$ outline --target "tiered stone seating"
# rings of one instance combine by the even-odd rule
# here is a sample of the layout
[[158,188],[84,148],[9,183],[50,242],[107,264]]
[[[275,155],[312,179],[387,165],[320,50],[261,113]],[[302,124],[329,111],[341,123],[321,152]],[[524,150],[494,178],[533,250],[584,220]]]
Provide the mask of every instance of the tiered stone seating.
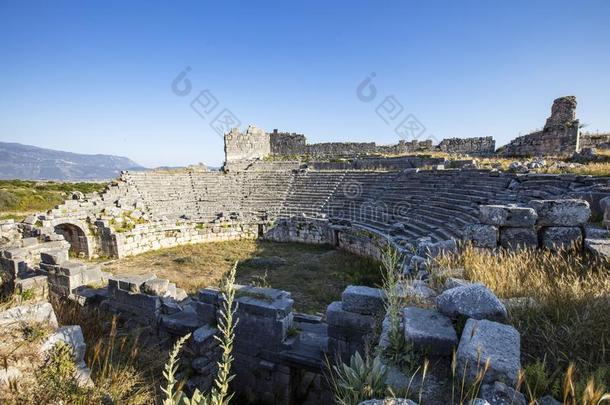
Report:
[[327,207],[330,216],[346,217],[340,214],[342,209],[349,214],[347,219],[383,232],[396,234],[411,238],[430,236],[434,239],[439,240],[460,236],[464,225],[477,221],[477,205],[487,203],[500,191],[505,190],[510,179],[491,176],[487,173],[474,171],[463,172],[459,171],[444,170],[442,171],[430,171],[395,173],[359,173],[349,178],[355,183],[360,183],[362,187],[362,194],[355,199],[348,193],[335,193]]
[[320,214],[324,206],[335,192],[342,182],[346,174],[344,171],[306,171],[308,172],[297,173],[285,200],[281,216],[288,217],[303,214],[311,216]]
[[295,174],[291,171],[273,171],[269,172],[261,171],[247,172],[242,174],[243,178],[243,186],[241,194],[241,209],[243,214],[258,217],[265,214],[274,217],[279,216],[283,206],[284,202],[288,195],[290,187],[294,180]]
[[196,214],[196,197],[193,188],[190,173],[183,171],[157,171],[155,172],[131,172],[126,175],[126,182],[137,194],[141,195],[142,199],[146,203],[146,208],[152,218],[161,218],[176,219],[182,216],[190,216]]

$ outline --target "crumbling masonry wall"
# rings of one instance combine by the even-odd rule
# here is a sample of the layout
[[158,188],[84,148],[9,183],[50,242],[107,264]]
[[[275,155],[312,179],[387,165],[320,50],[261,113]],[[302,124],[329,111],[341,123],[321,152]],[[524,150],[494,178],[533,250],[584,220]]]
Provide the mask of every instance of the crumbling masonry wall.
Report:
[[224,136],[225,152],[225,157],[227,162],[234,161],[261,159],[269,155],[271,151],[270,146],[270,136],[262,130],[251,125],[243,134],[236,127]]
[[240,133],[237,128],[225,135],[225,155],[227,163],[261,159],[270,156],[287,157],[301,155],[306,155],[314,157],[347,157],[373,155],[398,155],[407,153],[440,151],[448,153],[460,153],[478,155],[484,155],[493,154],[495,150],[495,142],[492,137],[458,138],[445,139],[438,145],[433,145],[432,140],[414,140],[410,141],[400,140],[397,144],[387,145],[378,145],[374,142],[333,142],[308,144],[305,135],[296,133],[280,132],[276,129],[269,133],[250,125],[245,133]]
[[579,122],[576,118],[576,98],[573,96],[566,96],[554,100],[552,108],[551,115],[547,120],[543,130],[518,137],[505,146],[502,152],[504,156],[526,157],[535,156],[570,156],[574,153],[580,150],[579,139]]

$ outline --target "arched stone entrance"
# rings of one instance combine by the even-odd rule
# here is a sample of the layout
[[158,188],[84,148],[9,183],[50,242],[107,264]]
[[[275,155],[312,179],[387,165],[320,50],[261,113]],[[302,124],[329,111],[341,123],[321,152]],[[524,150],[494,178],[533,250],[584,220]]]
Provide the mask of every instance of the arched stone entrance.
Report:
[[54,226],[55,233],[63,235],[66,241],[70,242],[70,252],[77,256],[83,255],[86,257],[91,257],[91,247],[85,231],[78,225],[70,223],[61,223]]

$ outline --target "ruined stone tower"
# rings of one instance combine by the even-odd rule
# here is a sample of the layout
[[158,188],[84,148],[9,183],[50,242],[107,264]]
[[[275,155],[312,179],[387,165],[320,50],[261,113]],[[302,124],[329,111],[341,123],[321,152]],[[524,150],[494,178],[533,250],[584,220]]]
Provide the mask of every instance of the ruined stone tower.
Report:
[[516,138],[504,147],[502,154],[506,156],[519,156],[523,157],[538,156],[556,156],[561,157],[570,156],[575,152],[579,151],[579,121],[576,117],[576,106],[577,104],[575,96],[564,96],[554,100],[551,110],[551,115],[546,121],[545,125],[542,131],[535,132]]

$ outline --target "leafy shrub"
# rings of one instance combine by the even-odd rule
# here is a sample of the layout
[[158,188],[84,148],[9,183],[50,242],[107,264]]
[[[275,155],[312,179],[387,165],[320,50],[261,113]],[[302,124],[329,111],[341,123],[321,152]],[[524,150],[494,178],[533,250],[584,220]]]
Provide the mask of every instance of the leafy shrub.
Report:
[[371,359],[368,355],[364,358],[357,352],[351,357],[349,365],[344,363],[332,366],[329,381],[334,394],[335,402],[340,405],[352,405],[369,399],[382,398],[387,394],[385,381],[387,370],[378,357]]

